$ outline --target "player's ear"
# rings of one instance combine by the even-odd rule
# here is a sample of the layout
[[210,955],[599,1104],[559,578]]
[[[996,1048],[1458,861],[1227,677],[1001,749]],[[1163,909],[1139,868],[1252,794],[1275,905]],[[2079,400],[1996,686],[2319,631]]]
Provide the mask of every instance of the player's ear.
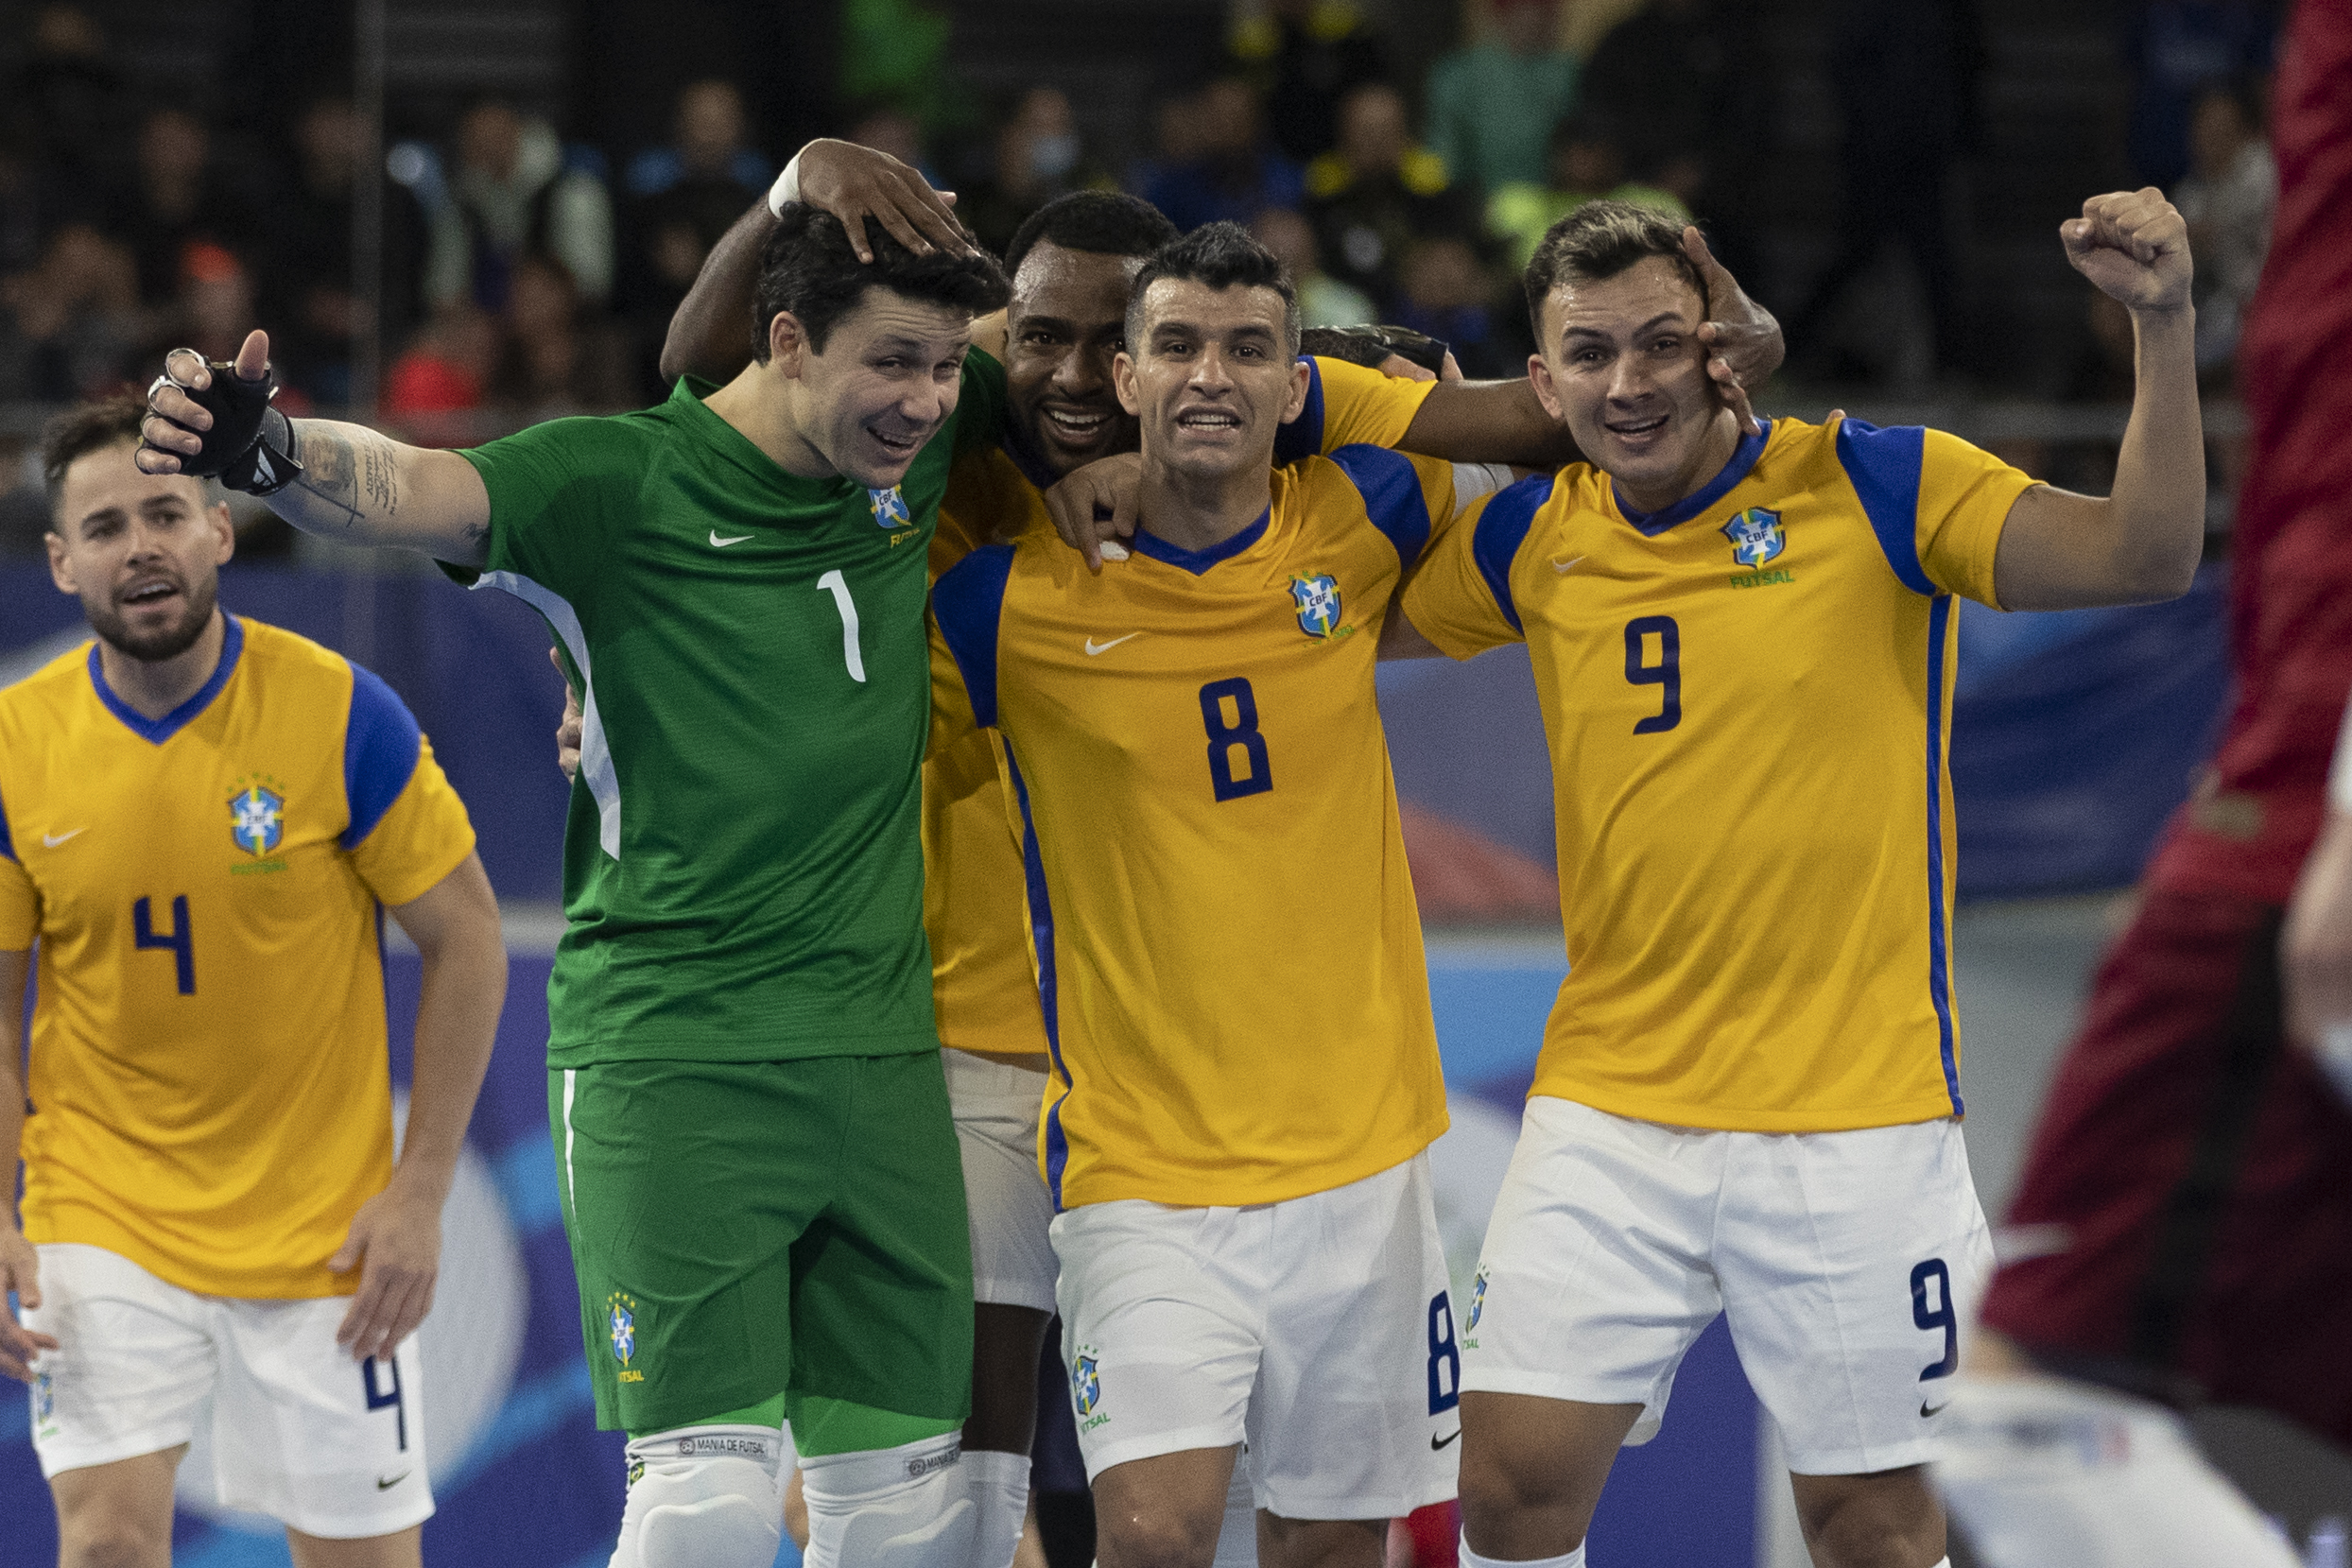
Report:
[[1565,422],[1548,362],[1541,353],[1530,355],[1528,370],[1529,381],[1540,403],[1553,420],[1562,423]]
[[787,376],[797,380],[803,370],[803,353],[810,352],[802,324],[792,313],[786,311],[775,314],[769,323],[770,363]]
[[234,555],[235,534],[230,508],[224,500],[205,508],[202,515],[216,534],[216,546],[213,563],[216,566],[227,563]]
[[1114,391],[1124,411],[1131,416],[1139,416],[1142,410],[1135,364],[1130,353],[1123,348],[1114,354],[1112,365]]
[[1287,423],[1296,421],[1304,412],[1311,383],[1312,370],[1306,358],[1294,355],[1290,386],[1285,410],[1282,419]]
[[71,567],[66,541],[55,527],[44,532],[43,538],[54,584],[61,593],[78,596],[78,592]]

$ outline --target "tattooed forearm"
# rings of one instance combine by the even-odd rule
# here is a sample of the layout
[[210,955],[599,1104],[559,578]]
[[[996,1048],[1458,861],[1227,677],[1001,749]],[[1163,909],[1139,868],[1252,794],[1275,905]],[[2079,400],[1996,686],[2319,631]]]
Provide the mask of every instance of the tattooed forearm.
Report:
[[484,556],[483,537],[489,521],[488,495],[475,468],[458,454],[407,446],[367,427],[343,422],[305,419],[293,422],[295,453],[304,472],[290,485],[267,498],[272,509],[299,528],[347,543],[406,547],[458,565],[479,565]]
[[373,437],[361,443],[363,487],[366,504],[370,512],[388,518],[397,514],[399,506],[396,454],[390,443],[380,437]]

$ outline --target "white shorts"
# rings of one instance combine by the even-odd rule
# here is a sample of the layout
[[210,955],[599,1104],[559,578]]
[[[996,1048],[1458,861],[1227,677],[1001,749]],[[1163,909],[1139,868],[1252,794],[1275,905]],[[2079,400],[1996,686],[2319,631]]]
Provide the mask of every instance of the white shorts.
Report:
[[1045,1075],[946,1047],[943,1058],[967,1192],[976,1301],[1054,1313],[1057,1266],[1047,1232],[1053,1218],[1052,1199],[1038,1166],[1037,1136],[1046,1079]]
[[1971,1314],[1993,1264],[1989,1232],[1973,1186],[1960,1124],[1952,1120],[1805,1135],[1698,1130],[1627,1119],[1550,1095],[1529,1099],[1522,1133],[1493,1213],[1462,1329],[1465,1388],[1646,1407],[1627,1441],[1645,1442],[1658,1430],[1681,1357],[1719,1312],[1724,1314],[1746,1376],[1778,1426],[1792,1472],[1813,1474],[1867,1473],[1928,1461]]
[[1311,1521],[1396,1517],[1456,1495],[1461,1369],[1426,1153],[1335,1190],[1263,1206],[1179,1208],[1133,1199],[1087,1205],[1059,1215],[1051,1232],[1062,1264],[1060,1301],[1080,1443],[1090,1479],[1118,1464],[1165,1454],[1247,1442],[1257,1505],[1284,1518]]
[[164,1451],[190,1442],[208,1400],[217,1484],[223,1506],[271,1515],[309,1536],[347,1540],[392,1534],[421,1523],[435,1511],[426,1473],[418,1347],[412,1335],[387,1365],[355,1362],[334,1339],[349,1298],[270,1301],[205,1297],[165,1283],[119,1254],[84,1244],[39,1245],[42,1305],[23,1313],[26,1326],[57,1337],[60,1347],[39,1356],[32,1393],[33,1440],[44,1476]]

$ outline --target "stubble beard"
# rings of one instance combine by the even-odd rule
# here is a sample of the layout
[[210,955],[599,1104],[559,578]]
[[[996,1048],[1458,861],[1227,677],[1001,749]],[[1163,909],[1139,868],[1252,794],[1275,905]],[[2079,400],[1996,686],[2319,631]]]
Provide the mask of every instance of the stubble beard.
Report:
[[86,618],[98,637],[119,652],[143,663],[161,663],[177,657],[195,645],[209,625],[216,601],[216,584],[209,580],[186,590],[186,612],[176,624],[146,634],[134,633],[122,614],[111,602],[101,606],[84,602]]

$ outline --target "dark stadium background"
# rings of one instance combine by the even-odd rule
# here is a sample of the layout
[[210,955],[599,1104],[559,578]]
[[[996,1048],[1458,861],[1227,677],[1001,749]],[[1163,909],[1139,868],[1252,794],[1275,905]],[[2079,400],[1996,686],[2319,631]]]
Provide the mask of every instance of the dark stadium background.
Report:
[[[1790,361],[1758,405],[1951,428],[2055,483],[2102,489],[2122,426],[2129,363],[2054,237],[2085,195],[2142,183],[2226,185],[2211,139],[2227,97],[2256,146],[2275,7],[2214,0],[1562,0],[1513,65],[1455,52],[1528,25],[1491,0],[87,0],[72,5],[0,9],[0,683],[76,644],[77,608],[49,586],[32,439],[58,405],[152,370],[162,350],[268,327],[296,407],[352,412],[430,444],[466,444],[548,416],[651,402],[661,329],[705,247],[807,136],[853,134],[923,162],[992,238],[1061,189],[1121,183],[1189,212],[1224,208],[1313,245],[1377,315],[1446,336],[1471,374],[1512,373],[1527,348],[1494,189],[1425,153],[1432,137],[1477,164],[1500,119],[1566,120],[1590,171],[1684,196],[1725,259],[1789,328]],[[499,594],[467,594],[417,563],[323,545],[241,504],[240,559],[223,574],[230,608],[316,636],[381,672],[414,708],[470,807],[509,916],[516,980],[452,1217],[448,1281],[428,1332],[436,1563],[595,1568],[605,1560],[621,1489],[617,1441],[593,1433],[545,1129],[541,1053],[563,795],[548,744],[561,694],[536,617]],[[1998,1213],[2054,1048],[2070,1028],[2086,971],[2155,832],[2186,796],[2227,689],[2220,627],[2240,421],[2224,342],[2207,365],[2209,562],[2187,599],[2152,609],[2012,618],[1966,606],[1953,747],[1964,910],[1958,926],[1974,1159],[1988,1208]],[[1507,649],[1464,665],[1399,667],[1382,682],[1459,1129],[1439,1150],[1450,1246],[1473,1252],[1561,960],[1548,781],[1525,656]],[[1623,1460],[1595,1528],[1597,1559],[1615,1565],[1802,1564],[1771,1439],[1718,1326],[1685,1367],[1665,1437]],[[2327,1563],[2352,1503],[2352,1469],[2261,1421],[2222,1412],[2207,1421],[2222,1460]],[[0,1561],[48,1561],[55,1542],[20,1398],[0,1393]],[[216,1568],[286,1560],[265,1523],[211,1510],[199,1461],[186,1468],[176,1560]],[[1392,89],[1404,156],[1387,171],[1333,127],[1336,100],[1364,87]],[[467,164],[505,166],[522,169],[468,218]],[[413,1003],[414,958],[394,954],[395,1036]],[[480,215],[503,200],[523,221],[510,254]],[[1806,812],[1803,800],[1724,801],[1726,812]],[[1351,235],[1367,228],[1388,243],[1370,267]],[[1548,99],[1493,90],[1522,79],[1555,83]],[[2213,243],[2260,248],[2244,218]]]

